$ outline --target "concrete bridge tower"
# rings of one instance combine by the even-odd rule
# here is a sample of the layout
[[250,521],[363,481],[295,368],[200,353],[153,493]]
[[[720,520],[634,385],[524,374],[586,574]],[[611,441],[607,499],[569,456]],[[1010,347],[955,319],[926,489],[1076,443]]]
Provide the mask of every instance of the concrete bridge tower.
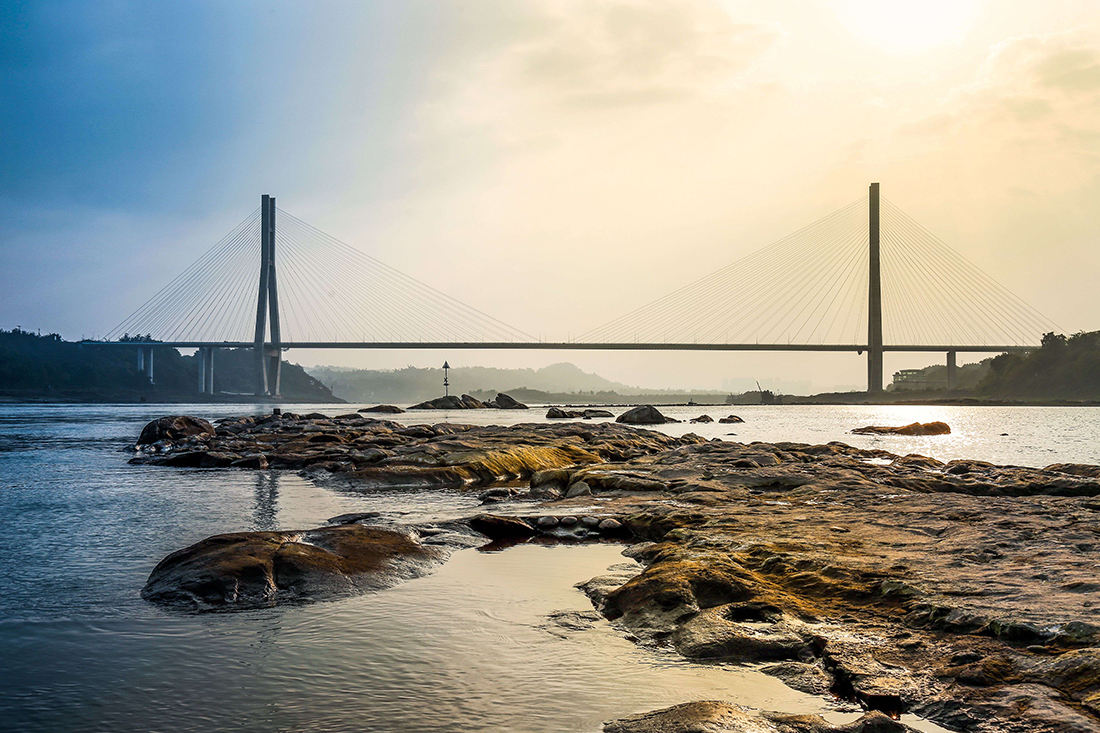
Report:
[[[276,212],[275,197],[264,194],[261,203],[261,261],[254,346],[256,371],[256,396],[278,396],[280,392],[281,362],[281,342],[275,255],[275,236]],[[270,342],[265,340],[268,317],[270,321]]]
[[880,203],[879,182],[870,183],[869,202],[869,267],[868,320],[867,391],[872,394],[882,392],[883,388],[883,348],[882,325],[882,305],[880,267]]

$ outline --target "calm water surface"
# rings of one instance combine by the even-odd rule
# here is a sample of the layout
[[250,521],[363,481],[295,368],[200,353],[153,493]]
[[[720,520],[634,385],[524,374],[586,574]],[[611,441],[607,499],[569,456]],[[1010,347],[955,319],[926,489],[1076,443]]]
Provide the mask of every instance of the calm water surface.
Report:
[[[26,731],[353,731],[597,731],[605,719],[694,699],[719,698],[767,709],[822,713],[837,721],[853,717],[827,700],[792,692],[774,679],[735,665],[696,665],[632,644],[602,620],[581,631],[568,631],[550,620],[556,611],[591,611],[591,605],[572,585],[625,561],[614,544],[565,547],[522,546],[499,553],[460,552],[437,573],[385,591],[333,602],[230,613],[192,614],[166,610],[141,601],[139,592],[151,568],[166,554],[217,532],[314,527],[339,513],[374,510],[408,522],[468,515],[478,504],[473,492],[445,491],[364,495],[322,489],[292,473],[133,467],[122,449],[149,419],[181,410],[208,418],[261,411],[252,405],[142,406],[22,406],[0,405],[0,624],[0,729]],[[684,419],[706,412],[716,418],[734,411],[747,421],[740,425],[667,425],[662,430],[742,441],[848,442],[860,446],[1025,465],[1100,461],[1100,428],[1093,408],[830,407],[667,408],[666,413]],[[853,426],[935,420],[951,423],[954,434],[932,438],[877,438],[846,435]],[[542,422],[544,410],[401,414],[402,422]],[[344,413],[358,406],[292,406],[295,412]]]

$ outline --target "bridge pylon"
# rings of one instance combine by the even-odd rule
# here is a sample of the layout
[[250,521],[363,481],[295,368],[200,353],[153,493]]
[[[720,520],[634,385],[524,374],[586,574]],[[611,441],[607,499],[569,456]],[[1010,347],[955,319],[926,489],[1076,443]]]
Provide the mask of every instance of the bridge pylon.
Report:
[[880,254],[880,195],[878,182],[874,182],[870,184],[869,199],[869,288],[868,292],[867,389],[868,393],[878,393],[883,391],[883,355],[882,310]]
[[[261,257],[257,312],[254,341],[256,373],[256,396],[278,396],[280,392],[281,370],[281,342],[275,257],[275,197],[264,194],[261,201]],[[268,325],[270,319],[270,341],[266,341]]]

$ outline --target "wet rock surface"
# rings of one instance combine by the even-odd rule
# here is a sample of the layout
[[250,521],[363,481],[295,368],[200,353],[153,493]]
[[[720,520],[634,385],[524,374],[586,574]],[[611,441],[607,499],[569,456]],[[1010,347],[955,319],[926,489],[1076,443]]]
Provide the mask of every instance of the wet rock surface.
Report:
[[138,455],[130,462],[183,467],[260,467],[320,471],[334,480],[345,479],[347,487],[368,490],[387,487],[478,486],[513,480],[528,480],[536,471],[625,460],[687,444],[704,442],[694,435],[677,438],[608,423],[499,426],[477,426],[446,424],[405,426],[395,422],[353,414],[333,417],[286,414],[220,420],[214,433],[201,433],[185,439],[138,447]]
[[762,669],[804,690],[828,692],[890,715],[910,711],[958,731],[1098,731],[1100,680],[1093,665],[1100,651],[1100,626],[1093,624],[1100,529],[1100,484],[1087,471],[996,466],[974,462],[940,463],[921,456],[899,456],[840,445],[708,443],[575,472],[628,472],[636,479],[666,483],[658,498],[620,495],[607,506],[621,513],[638,542],[625,552],[646,567],[631,579],[595,579],[581,586],[599,611],[644,644],[668,647],[693,660],[774,662]]
[[148,423],[143,429],[137,441],[137,445],[148,445],[163,441],[174,441],[205,434],[214,434],[215,430],[213,425],[204,419],[187,416],[166,416]]
[[[477,530],[480,541],[581,541],[615,538],[632,542],[623,553],[639,562],[579,584],[599,612],[641,644],[660,646],[697,661],[752,662],[800,690],[833,695],[887,715],[912,712],[953,730],[987,733],[1100,731],[1100,623],[1095,622],[1100,580],[1100,469],[1061,463],[1042,469],[896,455],[835,444],[709,442],[690,434],[677,438],[612,423],[566,423],[483,428],[458,425],[406,426],[359,416],[307,419],[291,415],[220,421],[216,432],[140,447],[135,462],[218,466],[248,458],[378,490],[388,486],[509,484],[501,498],[508,511],[468,519],[463,527]],[[907,730],[883,715],[867,715],[857,727],[829,726],[822,720],[730,709],[725,703],[695,703],[609,723],[606,730],[856,731]],[[210,596],[268,597],[279,592],[278,571],[250,571],[234,586]],[[272,557],[291,540],[259,535],[244,556]],[[190,587],[185,591],[206,604],[204,591]]]
[[771,712],[757,712],[741,706],[717,701],[696,701],[637,715],[630,716],[605,724],[603,733],[917,733],[914,729],[895,721],[880,713],[872,712],[849,724],[834,726],[817,715],[788,715]]
[[143,598],[159,603],[203,609],[229,606],[246,607],[300,599],[318,600],[365,590],[382,588],[428,572],[447,556],[440,549],[424,546],[412,534],[356,524],[341,525],[296,532],[249,532],[213,536],[168,556],[155,567],[142,591]]

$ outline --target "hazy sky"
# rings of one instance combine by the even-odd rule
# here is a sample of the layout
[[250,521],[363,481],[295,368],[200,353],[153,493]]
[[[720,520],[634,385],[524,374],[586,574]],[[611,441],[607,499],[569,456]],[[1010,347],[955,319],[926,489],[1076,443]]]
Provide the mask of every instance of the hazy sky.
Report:
[[[3,4],[0,19],[0,326],[58,331],[69,338],[106,333],[258,206],[260,193],[277,194],[280,207],[406,273],[548,341],[576,336],[762,247],[865,194],[869,181],[881,181],[885,196],[1068,332],[1099,329],[1100,215],[1100,8],[1094,0],[931,0],[885,3],[874,0],[682,2],[255,2],[136,3],[100,1]],[[864,384],[864,361],[853,356],[496,353],[328,353],[290,352],[291,361],[383,367],[442,363],[534,367],[565,359],[613,379],[652,386],[718,386],[727,377],[813,381],[815,389]],[[887,370],[930,363],[932,356],[887,356]]]

